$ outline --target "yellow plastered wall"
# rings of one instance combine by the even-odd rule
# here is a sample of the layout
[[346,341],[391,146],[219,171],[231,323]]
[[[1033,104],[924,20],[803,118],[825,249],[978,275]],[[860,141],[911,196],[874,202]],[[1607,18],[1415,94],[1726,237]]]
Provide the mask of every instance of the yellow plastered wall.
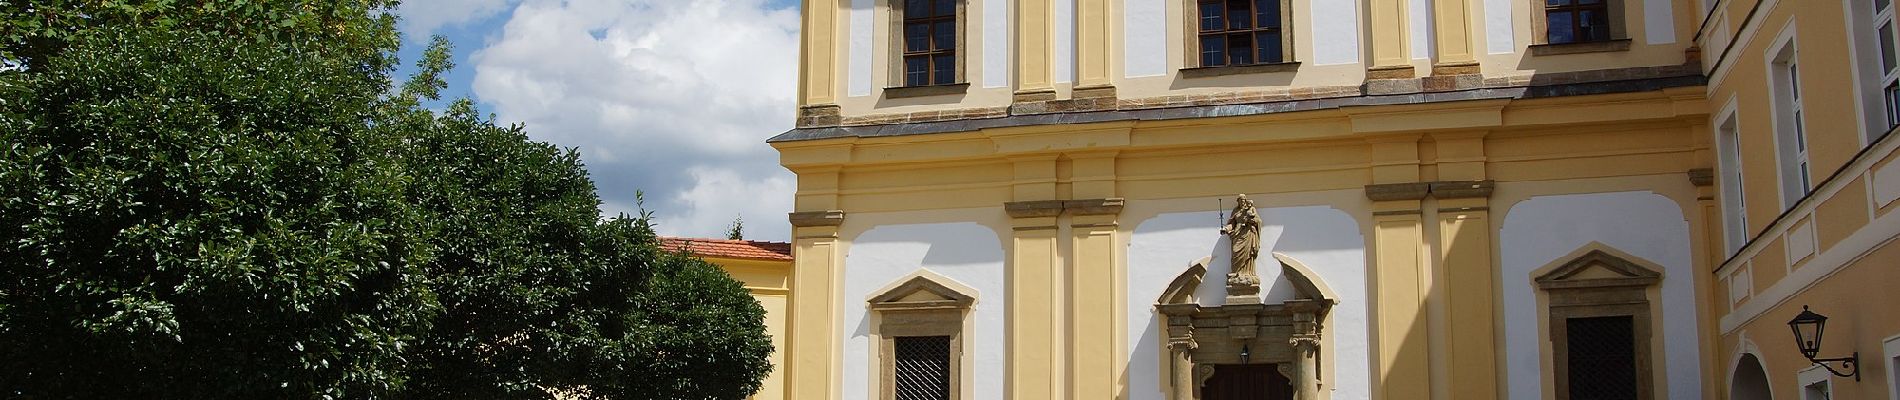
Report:
[[[1544,13],[1538,1],[1510,0],[1510,16],[1495,19],[1510,24],[1511,51],[1491,54],[1485,0],[1434,0],[1419,10],[1408,0],[1357,0],[1358,61],[1321,65],[1315,61],[1315,47],[1341,46],[1337,43],[1314,43],[1316,22],[1310,11],[1317,0],[1290,0],[1294,61],[1302,62],[1295,72],[1259,73],[1188,79],[1180,72],[1197,49],[1191,49],[1188,1],[1163,0],[1166,54],[1146,55],[1165,59],[1164,75],[1127,77],[1127,38],[1131,35],[1122,1],[1068,0],[1009,2],[1008,31],[984,30],[986,2],[1004,0],[964,0],[964,39],[958,50],[968,87],[963,94],[905,98],[887,98],[883,89],[899,85],[892,81],[894,65],[889,0],[870,0],[868,43],[852,44],[852,28],[853,0],[807,0],[804,4],[800,79],[801,105],[839,105],[844,117],[1006,107],[1012,104],[1012,94],[1054,92],[1057,98],[1070,98],[1076,89],[1113,89],[1117,98],[1129,99],[1323,87],[1356,87],[1366,82],[1368,68],[1408,68],[1417,77],[1434,75],[1433,66],[1478,66],[1484,77],[1534,77],[1540,74],[1680,65],[1692,59],[1685,52],[1693,46],[1703,14],[1692,1],[1672,1],[1670,43],[1650,43],[1647,20],[1664,17],[1645,15],[1645,0],[1624,0],[1620,16],[1631,44],[1625,51],[1533,56],[1530,49],[1544,34],[1533,24]],[[869,95],[850,96],[846,89],[853,77],[848,65],[853,50],[868,52]],[[986,51],[981,45],[1005,43],[1010,59],[1003,71],[984,70]],[[1071,54],[1057,54],[1056,25],[1072,26]],[[1073,80],[1065,83],[1054,78],[1059,58],[1073,59]],[[1423,38],[1414,38],[1413,14],[1428,14],[1431,23]],[[985,87],[983,73],[1009,74],[1005,87]],[[1414,39],[1432,43],[1435,54],[1413,54]],[[1008,40],[985,41],[983,35],[1008,34]],[[1066,14],[1055,12],[1062,6],[1072,10]]]
[[[777,142],[782,164],[799,175],[798,212],[838,210],[845,214],[995,208],[1009,202],[1113,198],[1160,200],[1253,194],[1360,193],[1370,184],[1492,179],[1513,182],[1547,182],[1547,193],[1586,193],[1668,188],[1697,227],[1703,224],[1686,170],[1707,167],[1707,113],[1706,87],[1691,87],[1624,94],[1401,105],[1234,117],[1021,127],[940,134]],[[1494,245],[1497,220],[1483,199],[1368,202],[1366,235],[1374,270],[1373,363],[1374,398],[1482,399],[1504,397],[1498,295]],[[1125,259],[1060,255],[1125,242],[1128,233],[1111,219],[1065,217],[1016,218],[1006,247],[1012,280],[1008,388],[1012,399],[1089,398],[1141,378],[1098,368],[1105,361],[1120,365],[1128,361],[1094,352],[1133,347],[1126,337],[1107,342],[1074,338],[1061,332],[1122,326],[1116,314],[1081,306],[1117,297],[1117,292],[1084,289],[1114,283],[1114,278],[1053,273],[1060,270],[1123,271]],[[797,227],[798,255],[793,385],[802,398],[836,397],[839,378],[835,331],[842,323],[834,288],[842,269],[841,242],[836,227]],[[1706,258],[1696,258],[1697,270],[1709,270]],[[1712,279],[1697,279],[1699,289]]]
[[778,400],[796,398],[787,392],[788,363],[786,358],[790,320],[789,297],[791,289],[792,262],[710,257],[704,259],[720,267],[736,280],[740,281],[766,311],[764,322],[767,334],[771,336],[771,344],[775,350],[769,358],[773,369],[762,382],[760,389],[749,398],[755,400]]

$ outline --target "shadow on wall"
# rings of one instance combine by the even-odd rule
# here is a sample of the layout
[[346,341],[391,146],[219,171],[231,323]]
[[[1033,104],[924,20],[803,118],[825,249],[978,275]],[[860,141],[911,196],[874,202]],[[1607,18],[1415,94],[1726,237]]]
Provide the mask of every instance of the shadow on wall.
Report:
[[1701,368],[1693,284],[1688,223],[1678,203],[1653,191],[1537,196],[1510,205],[1503,214],[1498,239],[1501,296],[1506,364],[1504,372],[1509,398],[1538,398],[1545,394],[1543,376],[1548,364],[1541,352],[1539,307],[1532,281],[1535,270],[1595,241],[1663,267],[1659,313],[1650,317],[1662,322],[1658,328],[1663,340],[1653,348],[1661,349],[1664,357],[1651,362],[1663,370],[1667,385],[1657,384],[1657,397],[1666,392],[1669,399],[1702,399],[1700,380]]
[[928,270],[972,289],[977,299],[969,321],[972,338],[965,341],[972,362],[964,369],[972,398],[1003,398],[1004,332],[1006,300],[1003,242],[998,231],[982,224],[961,222],[878,226],[855,236],[845,256],[843,311],[844,368],[842,397],[848,399],[870,399],[873,345],[870,339],[874,319],[865,302],[878,291],[920,270]]

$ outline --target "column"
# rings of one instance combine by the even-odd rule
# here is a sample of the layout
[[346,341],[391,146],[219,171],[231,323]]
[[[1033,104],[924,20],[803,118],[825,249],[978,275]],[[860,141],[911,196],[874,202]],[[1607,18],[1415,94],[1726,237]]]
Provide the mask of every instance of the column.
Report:
[[1321,338],[1316,328],[1316,315],[1309,313],[1299,313],[1294,315],[1295,334],[1290,338],[1295,360],[1292,382],[1294,386],[1294,400],[1320,400],[1318,382],[1320,374],[1318,367],[1318,353],[1321,342]]
[[790,304],[792,312],[785,378],[789,383],[789,398],[839,398],[842,392],[834,385],[841,367],[842,350],[839,346],[842,322],[836,311],[841,289],[838,284],[843,268],[838,242],[838,228],[843,222],[844,212],[836,210],[791,213],[790,219],[794,229],[794,263]]
[[1415,73],[1410,63],[1408,32],[1406,13],[1407,0],[1368,0],[1371,38],[1370,42],[1372,58],[1367,73],[1367,79],[1407,79],[1415,77]]
[[1109,0],[1076,0],[1077,31],[1077,64],[1078,70],[1077,83],[1072,98],[1100,97],[1115,97],[1116,93],[1110,77],[1110,65],[1111,41],[1109,28],[1111,16]]

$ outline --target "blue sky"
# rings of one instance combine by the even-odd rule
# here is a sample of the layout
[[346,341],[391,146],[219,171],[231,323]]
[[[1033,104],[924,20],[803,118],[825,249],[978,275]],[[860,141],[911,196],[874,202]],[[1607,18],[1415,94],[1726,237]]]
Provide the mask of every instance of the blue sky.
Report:
[[[744,218],[748,240],[786,240],[790,233],[784,216],[791,208],[794,177],[777,165],[777,154],[763,140],[790,128],[795,109],[798,2],[786,0],[408,0],[398,9],[405,40],[400,56],[406,64],[415,61],[432,35],[443,35],[454,44],[456,68],[446,77],[445,99],[468,97],[503,123],[523,123],[532,138],[579,150],[602,196],[604,216],[634,211],[634,192],[642,191],[663,235],[720,237],[734,217]],[[396,73],[400,80],[414,70],[407,64]]]

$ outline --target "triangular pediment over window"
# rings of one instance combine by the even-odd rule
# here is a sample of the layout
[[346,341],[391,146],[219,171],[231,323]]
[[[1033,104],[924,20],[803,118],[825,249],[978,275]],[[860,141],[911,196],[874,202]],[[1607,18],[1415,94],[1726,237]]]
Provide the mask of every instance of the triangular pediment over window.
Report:
[[1533,279],[1540,289],[1557,289],[1620,286],[1647,286],[1658,282],[1663,276],[1659,269],[1645,261],[1610,249],[1598,243],[1593,243],[1585,253]]
[[912,310],[958,308],[969,308],[976,300],[972,290],[945,277],[926,271],[920,271],[868,300],[870,307],[875,310]]

